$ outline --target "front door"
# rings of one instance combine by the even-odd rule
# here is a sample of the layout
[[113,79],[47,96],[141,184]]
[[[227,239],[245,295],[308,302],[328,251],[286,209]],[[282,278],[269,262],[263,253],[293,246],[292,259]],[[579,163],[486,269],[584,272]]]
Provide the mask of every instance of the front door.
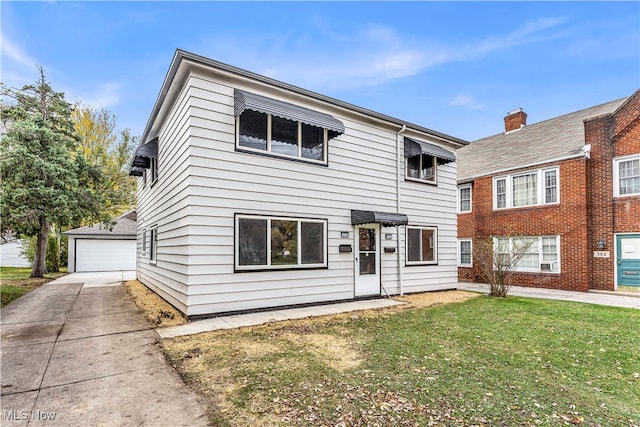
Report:
[[620,235],[616,237],[617,245],[617,281],[619,286],[640,286],[640,233],[633,235]]
[[375,225],[357,226],[355,232],[355,245],[356,249],[355,254],[355,297],[376,295],[380,295],[380,265],[379,240],[380,226],[376,224]]

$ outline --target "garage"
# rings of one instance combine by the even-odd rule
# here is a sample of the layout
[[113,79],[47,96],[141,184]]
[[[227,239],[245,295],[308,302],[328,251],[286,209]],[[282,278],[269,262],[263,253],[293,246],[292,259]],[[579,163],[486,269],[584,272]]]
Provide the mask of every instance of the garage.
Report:
[[108,239],[75,239],[76,247],[75,272],[104,271],[136,270],[136,240]]
[[68,251],[68,272],[122,271],[136,270],[136,226],[136,211],[131,211],[107,223],[95,224],[71,230],[61,233],[69,238]]

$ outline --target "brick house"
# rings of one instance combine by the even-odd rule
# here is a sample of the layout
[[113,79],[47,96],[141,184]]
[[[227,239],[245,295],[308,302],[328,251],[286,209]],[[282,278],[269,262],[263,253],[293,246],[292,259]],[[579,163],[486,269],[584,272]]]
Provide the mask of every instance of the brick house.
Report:
[[474,265],[473,241],[490,238],[506,251],[522,238],[531,241],[531,247],[519,266],[515,281],[518,285],[583,291],[591,289],[614,290],[622,286],[640,287],[640,89],[628,97],[530,125],[526,124],[527,114],[521,109],[510,112],[505,118],[505,132],[476,141],[458,151],[458,272],[460,281],[480,281],[478,265]]

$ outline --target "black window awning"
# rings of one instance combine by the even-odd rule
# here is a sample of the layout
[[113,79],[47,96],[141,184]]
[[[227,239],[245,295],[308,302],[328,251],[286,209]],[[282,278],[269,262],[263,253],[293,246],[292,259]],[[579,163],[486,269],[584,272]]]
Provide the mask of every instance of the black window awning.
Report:
[[378,223],[384,226],[408,225],[408,216],[404,214],[380,212],[373,211],[353,210],[351,212],[351,221],[352,225],[358,225],[374,223]]
[[129,176],[142,176],[144,169],[150,168],[150,159],[157,159],[158,155],[158,137],[157,137],[139,146],[136,150],[130,171]]
[[238,116],[247,109],[273,115],[290,120],[299,121],[310,125],[328,129],[330,133],[330,138],[345,133],[345,128],[342,122],[331,115],[319,112],[303,107],[270,98],[241,90],[235,89],[234,95],[235,99],[234,108],[234,115]]
[[404,137],[404,157],[411,157],[422,154],[430,155],[437,158],[438,164],[445,164],[451,162],[455,162],[456,158],[454,153],[448,150],[433,144]]
[[135,153],[136,157],[142,157],[153,158],[157,159],[158,155],[158,139],[157,137],[138,147]]

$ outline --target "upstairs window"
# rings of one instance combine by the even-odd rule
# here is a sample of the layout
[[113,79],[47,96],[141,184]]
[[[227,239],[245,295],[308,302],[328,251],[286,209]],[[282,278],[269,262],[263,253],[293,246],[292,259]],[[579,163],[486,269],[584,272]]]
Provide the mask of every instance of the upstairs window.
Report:
[[406,168],[407,178],[431,183],[436,183],[437,162],[435,157],[427,154],[419,154],[411,157],[407,157],[407,164]]
[[557,168],[543,169],[529,172],[498,177],[493,179],[493,203],[494,209],[514,208],[550,204],[557,204],[559,201],[559,181],[558,179],[559,169]]
[[472,208],[471,209],[472,197],[472,192],[471,185],[467,185],[458,188],[458,212],[463,213],[467,212],[471,212]]
[[301,122],[251,110],[245,110],[238,118],[238,147],[252,151],[267,152],[278,156],[301,159],[314,162],[326,163],[326,156],[328,133],[327,129],[309,125]]
[[616,196],[623,196],[640,195],[640,156],[637,156],[614,160],[614,191]]
[[234,89],[234,111],[237,133],[236,148],[239,150],[260,153],[267,153],[271,155],[285,158],[298,159],[308,162],[327,164],[327,142],[345,132],[345,126],[340,120],[328,114],[301,106],[238,89]]

